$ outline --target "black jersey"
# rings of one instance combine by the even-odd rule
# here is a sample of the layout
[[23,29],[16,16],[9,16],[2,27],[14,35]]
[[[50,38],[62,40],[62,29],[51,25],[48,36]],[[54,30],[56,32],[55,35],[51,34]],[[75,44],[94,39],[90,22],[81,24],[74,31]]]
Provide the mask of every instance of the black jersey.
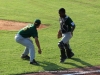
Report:
[[71,27],[76,25],[74,23],[72,20],[69,16],[65,16],[64,18],[60,18],[60,28],[62,33],[71,32]]

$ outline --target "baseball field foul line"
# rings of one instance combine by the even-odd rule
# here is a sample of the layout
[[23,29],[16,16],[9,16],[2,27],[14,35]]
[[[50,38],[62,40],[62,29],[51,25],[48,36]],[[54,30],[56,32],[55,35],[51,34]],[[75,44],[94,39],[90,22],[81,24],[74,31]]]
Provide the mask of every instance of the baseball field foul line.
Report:
[[92,71],[78,71],[77,73],[65,74],[61,74],[64,75],[75,75],[78,74],[76,75],[84,74],[95,73],[99,73],[100,71],[100,70],[96,70]]

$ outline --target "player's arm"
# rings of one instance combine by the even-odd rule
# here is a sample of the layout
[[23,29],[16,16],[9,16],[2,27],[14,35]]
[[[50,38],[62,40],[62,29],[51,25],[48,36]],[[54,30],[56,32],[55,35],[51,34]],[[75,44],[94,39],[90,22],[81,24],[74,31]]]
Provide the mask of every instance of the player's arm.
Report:
[[73,32],[75,28],[75,25],[73,21],[71,24],[71,32],[73,36]]
[[58,39],[62,37],[62,34],[60,28],[57,35],[57,37]]
[[38,37],[33,38],[35,39],[35,42],[38,48],[38,52],[40,55],[42,51],[41,50],[40,44],[38,38]]

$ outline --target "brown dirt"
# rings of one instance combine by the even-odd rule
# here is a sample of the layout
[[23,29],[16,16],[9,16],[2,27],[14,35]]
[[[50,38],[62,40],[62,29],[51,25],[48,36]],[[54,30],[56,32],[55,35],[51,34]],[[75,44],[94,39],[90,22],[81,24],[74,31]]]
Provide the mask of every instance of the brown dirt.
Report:
[[94,66],[96,67],[91,67],[79,68],[71,69],[60,71],[55,71],[41,72],[36,73],[24,74],[21,75],[100,75],[100,66]]
[[[24,27],[28,24],[29,24],[31,23],[18,22],[12,21],[0,20],[0,30],[6,30],[11,31],[15,31],[19,30]],[[46,27],[47,26],[43,24],[42,23],[38,29],[41,29]]]

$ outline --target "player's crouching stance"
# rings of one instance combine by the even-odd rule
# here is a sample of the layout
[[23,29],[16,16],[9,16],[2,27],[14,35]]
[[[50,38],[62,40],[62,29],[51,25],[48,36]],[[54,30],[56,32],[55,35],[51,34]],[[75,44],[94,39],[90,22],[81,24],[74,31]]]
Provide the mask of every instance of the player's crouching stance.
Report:
[[73,55],[74,57],[74,54],[71,49],[69,44],[69,40],[72,38],[74,29],[75,29],[75,25],[73,21],[72,21],[70,17],[65,14],[65,10],[66,9],[63,8],[59,9],[59,13],[60,19],[59,18],[60,24],[60,28],[58,32],[58,36],[57,34],[58,38],[61,38],[62,37],[61,41],[58,43],[58,47],[60,48],[61,56],[60,62],[62,63],[66,60],[64,59],[71,58]]
[[[34,23],[35,24],[29,24],[29,25],[25,27],[20,30],[19,31],[15,37],[16,42],[17,42],[23,45],[24,47],[25,45],[25,49],[21,57],[21,58],[26,59],[30,59],[30,64],[34,64],[38,65],[38,64],[35,60],[35,50],[34,45],[31,39],[29,38],[32,37],[35,39],[35,42],[38,48],[38,52],[40,55],[42,51],[41,50],[40,44],[38,39],[38,35],[37,28],[40,26],[41,22],[39,19],[36,19]],[[30,54],[30,57],[27,55]]]

